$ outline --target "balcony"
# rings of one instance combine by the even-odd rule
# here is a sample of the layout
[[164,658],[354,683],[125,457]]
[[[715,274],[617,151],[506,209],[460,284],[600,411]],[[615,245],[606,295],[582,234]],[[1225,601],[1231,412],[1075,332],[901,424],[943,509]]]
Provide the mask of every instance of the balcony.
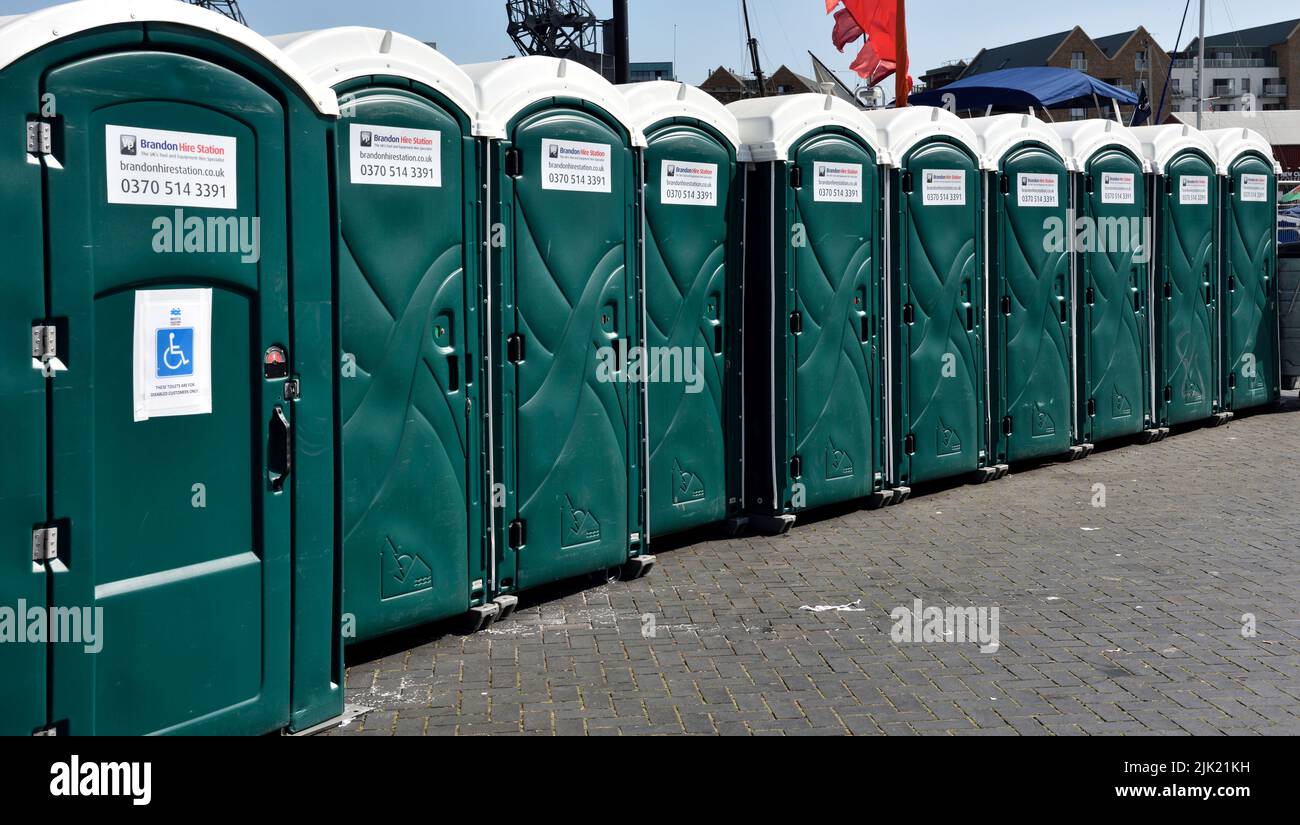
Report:
[[1288,86],[1286,82],[1277,82],[1275,83],[1265,82],[1262,87],[1261,96],[1268,97],[1286,97],[1288,94]]
[[[1262,59],[1207,59],[1204,64],[1206,69],[1221,68],[1266,68],[1266,61]],[[1172,68],[1181,69],[1196,69],[1196,58],[1180,58],[1172,61]]]

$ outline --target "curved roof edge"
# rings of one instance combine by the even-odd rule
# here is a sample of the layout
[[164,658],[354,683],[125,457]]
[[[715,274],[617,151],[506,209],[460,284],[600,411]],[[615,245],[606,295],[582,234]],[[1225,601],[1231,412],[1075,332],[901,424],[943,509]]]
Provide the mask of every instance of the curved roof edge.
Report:
[[361,77],[372,75],[392,75],[419,82],[440,92],[472,118],[477,107],[473,81],[452,61],[428,45],[403,34],[367,27],[338,27],[274,36],[269,39],[303,68],[318,83],[331,87]]
[[875,125],[890,156],[890,166],[899,167],[908,153],[923,140],[939,136],[949,137],[964,145],[983,167],[985,162],[980,155],[977,138],[966,122],[945,109],[925,106],[907,107],[899,109],[877,110],[863,113],[864,118]]
[[536,102],[553,97],[573,97],[588,101],[600,107],[628,131],[633,146],[645,147],[644,135],[632,119],[626,100],[616,87],[594,71],[573,61],[544,56],[527,56],[497,61],[465,65],[461,67],[474,83],[477,103],[474,131],[476,136],[501,139],[505,137],[508,124],[517,114]]
[[1242,155],[1252,151],[1261,154],[1273,168],[1275,174],[1280,175],[1284,170],[1273,154],[1271,144],[1257,131],[1247,128],[1228,128],[1203,131],[1204,136],[1214,144],[1218,153],[1218,160],[1222,174],[1228,174],[1233,163]]
[[1129,129],[1114,121],[1106,119],[1087,119],[1048,125],[1060,138],[1072,171],[1083,172],[1094,154],[1109,146],[1117,146],[1129,151],[1146,172],[1150,172],[1150,164],[1145,157],[1140,143]]
[[338,116],[337,100],[331,88],[315,82],[309,74],[271,42],[256,32],[220,14],[174,0],[78,0],[21,15],[0,18],[0,70],[48,44],[110,25],[155,22],[176,24],[215,34],[242,45],[270,62],[305,95],[322,114]]
[[1202,132],[1189,125],[1179,124],[1169,124],[1134,128],[1130,130],[1141,144],[1144,156],[1152,165],[1152,171],[1163,176],[1166,165],[1179,153],[1188,149],[1200,151],[1207,157],[1217,174],[1223,174],[1218,158],[1217,148]]
[[626,99],[632,119],[643,132],[658,123],[673,117],[683,117],[692,118],[713,128],[728,141],[738,152],[741,144],[739,126],[735,116],[715,98],[701,90],[683,83],[668,81],[651,81],[616,86]]
[[970,119],[965,121],[977,138],[977,145],[987,169],[995,170],[999,167],[1004,156],[1016,146],[1024,142],[1033,141],[1043,144],[1055,153],[1062,162],[1066,162],[1066,153],[1060,137],[1041,120],[1030,114],[1004,114]]
[[887,153],[874,126],[863,118],[861,110],[834,95],[805,93],[801,94],[748,99],[731,103],[726,107],[738,120],[741,143],[741,160],[748,162],[770,162],[787,160],[791,148],[804,136],[816,129],[837,126],[860,136],[876,155],[878,164],[886,162]]

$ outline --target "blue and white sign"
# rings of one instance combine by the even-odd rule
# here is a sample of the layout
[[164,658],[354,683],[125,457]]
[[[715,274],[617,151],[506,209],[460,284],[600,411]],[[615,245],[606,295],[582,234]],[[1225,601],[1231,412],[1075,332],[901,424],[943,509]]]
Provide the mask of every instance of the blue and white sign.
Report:
[[156,346],[155,373],[158,378],[194,375],[193,351],[194,331],[193,327],[173,329],[160,329],[156,331]]
[[138,422],[158,417],[211,414],[212,410],[211,375],[211,289],[185,289],[181,290],[142,290],[136,292],[134,328],[133,373],[134,420]]

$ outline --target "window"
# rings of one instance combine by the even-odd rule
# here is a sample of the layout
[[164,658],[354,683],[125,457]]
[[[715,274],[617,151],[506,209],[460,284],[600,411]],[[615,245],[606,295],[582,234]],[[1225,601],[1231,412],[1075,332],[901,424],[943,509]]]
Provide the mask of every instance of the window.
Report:
[[1088,62],[1083,51],[1073,51],[1071,54],[1071,68],[1080,71],[1086,71]]
[[1150,67],[1148,59],[1148,54],[1146,50],[1141,50],[1135,53],[1135,71],[1143,71],[1149,69]]
[[1087,114],[1086,109],[1080,108],[1072,108],[1070,111],[1070,116],[1071,120],[1081,120],[1085,119]]
[[1241,92],[1244,94],[1251,92],[1251,82],[1250,78],[1241,78]]

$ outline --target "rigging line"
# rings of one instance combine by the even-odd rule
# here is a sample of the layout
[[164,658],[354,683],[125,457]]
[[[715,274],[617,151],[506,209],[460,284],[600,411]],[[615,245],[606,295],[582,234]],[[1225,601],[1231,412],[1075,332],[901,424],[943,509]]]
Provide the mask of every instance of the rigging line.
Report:
[[[1154,123],[1159,124],[1163,112],[1168,90],[1172,77],[1174,58],[1171,56],[1164,86],[1161,93],[1160,103],[1156,111]],[[1176,54],[1179,50],[1179,46],[1189,10],[1192,0],[1187,0],[1175,44],[1175,48],[1171,54]],[[1198,95],[1201,93],[1198,88]]]

